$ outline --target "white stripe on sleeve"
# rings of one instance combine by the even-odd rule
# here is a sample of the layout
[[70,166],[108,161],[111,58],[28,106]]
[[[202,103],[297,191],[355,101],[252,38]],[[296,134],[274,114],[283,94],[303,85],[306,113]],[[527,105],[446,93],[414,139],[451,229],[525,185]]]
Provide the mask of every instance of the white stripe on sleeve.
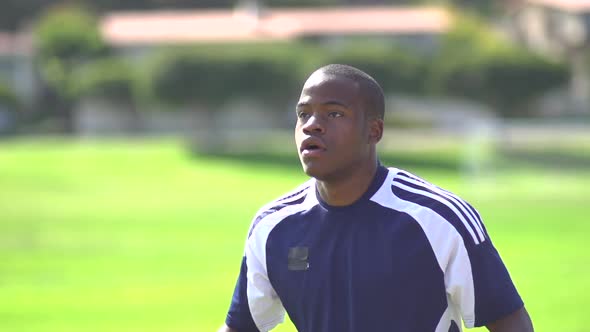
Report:
[[449,305],[453,304],[457,306],[467,327],[473,327],[475,320],[475,294],[471,263],[462,237],[451,223],[437,213],[430,209],[412,202],[404,200],[394,195],[391,187],[395,173],[390,171],[384,184],[370,200],[385,207],[408,214],[419,224],[430,244],[440,268],[443,272],[446,291],[449,296]]
[[251,235],[247,242],[246,249],[247,279],[247,295],[250,312],[254,322],[260,331],[265,332],[270,330],[280,323],[284,321],[285,310],[268,277],[268,272],[266,262],[266,245],[268,237],[273,228],[288,216],[299,212],[304,211],[314,205],[315,195],[312,191],[302,203],[294,205],[288,206],[262,219],[253,230]]

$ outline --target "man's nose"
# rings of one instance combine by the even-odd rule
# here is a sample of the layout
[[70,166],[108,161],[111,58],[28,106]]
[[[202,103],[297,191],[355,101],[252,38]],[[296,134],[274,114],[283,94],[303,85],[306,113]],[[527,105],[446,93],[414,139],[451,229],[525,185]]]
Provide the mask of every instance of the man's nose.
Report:
[[304,133],[308,134],[315,133],[323,133],[325,132],[325,128],[321,118],[320,119],[317,115],[313,115],[309,117],[305,123],[302,128]]

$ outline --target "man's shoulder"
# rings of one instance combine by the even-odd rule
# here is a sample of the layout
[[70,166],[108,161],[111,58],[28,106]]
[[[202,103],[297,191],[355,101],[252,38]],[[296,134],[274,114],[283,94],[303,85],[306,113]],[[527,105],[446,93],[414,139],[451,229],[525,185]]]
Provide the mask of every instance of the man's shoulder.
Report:
[[287,192],[275,199],[267,203],[260,208],[256,214],[256,218],[257,217],[266,212],[270,210],[274,210],[278,207],[288,205],[293,205],[298,203],[305,199],[310,192],[314,194],[315,186],[315,180],[312,178],[293,189]]
[[[433,202],[439,202],[438,198],[444,198],[455,203],[468,204],[461,198],[452,192],[406,170],[390,167],[388,167],[389,175],[385,181],[382,190],[385,189],[389,193],[388,198],[400,200],[400,199],[429,208],[433,205]],[[401,198],[398,194],[401,190],[418,195],[412,199],[408,196]],[[434,198],[429,200],[419,199],[423,197]]]
[[290,211],[297,211],[297,208],[302,206],[306,200],[309,201],[309,196],[315,193],[315,179],[310,179],[292,190],[280,196],[276,199],[262,206],[257,212],[254,217],[250,228],[249,235],[253,232],[254,228],[264,221],[269,220],[274,217],[280,216],[284,217],[288,216]]
[[487,236],[481,217],[475,208],[460,197],[451,192],[405,170],[390,168],[387,186],[384,186],[383,191],[387,193],[380,195],[378,203],[398,211],[406,212],[424,226],[433,227],[441,222],[451,224],[463,238],[472,240],[475,244],[483,242]]

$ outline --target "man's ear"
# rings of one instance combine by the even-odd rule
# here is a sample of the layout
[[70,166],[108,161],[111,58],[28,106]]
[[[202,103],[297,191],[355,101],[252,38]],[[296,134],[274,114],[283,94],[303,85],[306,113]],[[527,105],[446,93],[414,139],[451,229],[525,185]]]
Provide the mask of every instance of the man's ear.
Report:
[[381,140],[383,133],[384,128],[384,124],[383,119],[375,118],[369,120],[369,143],[376,144]]

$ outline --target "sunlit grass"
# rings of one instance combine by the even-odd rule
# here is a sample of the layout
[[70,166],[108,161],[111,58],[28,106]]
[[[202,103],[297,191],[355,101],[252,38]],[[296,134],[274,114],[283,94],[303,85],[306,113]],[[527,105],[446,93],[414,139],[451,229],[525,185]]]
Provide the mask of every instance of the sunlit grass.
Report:
[[[234,284],[250,219],[260,205],[292,188],[305,179],[297,167],[270,166],[263,163],[190,156],[183,146],[170,142],[69,142],[56,140],[0,143],[0,300],[0,331],[213,331],[223,322]],[[495,244],[505,260],[534,320],[537,331],[587,331],[585,316],[590,297],[590,250],[586,239],[589,233],[590,172],[551,173],[537,170],[507,170],[476,178],[445,171],[411,169],[417,173],[460,194],[479,208]],[[283,325],[278,331],[294,331],[289,325]]]

